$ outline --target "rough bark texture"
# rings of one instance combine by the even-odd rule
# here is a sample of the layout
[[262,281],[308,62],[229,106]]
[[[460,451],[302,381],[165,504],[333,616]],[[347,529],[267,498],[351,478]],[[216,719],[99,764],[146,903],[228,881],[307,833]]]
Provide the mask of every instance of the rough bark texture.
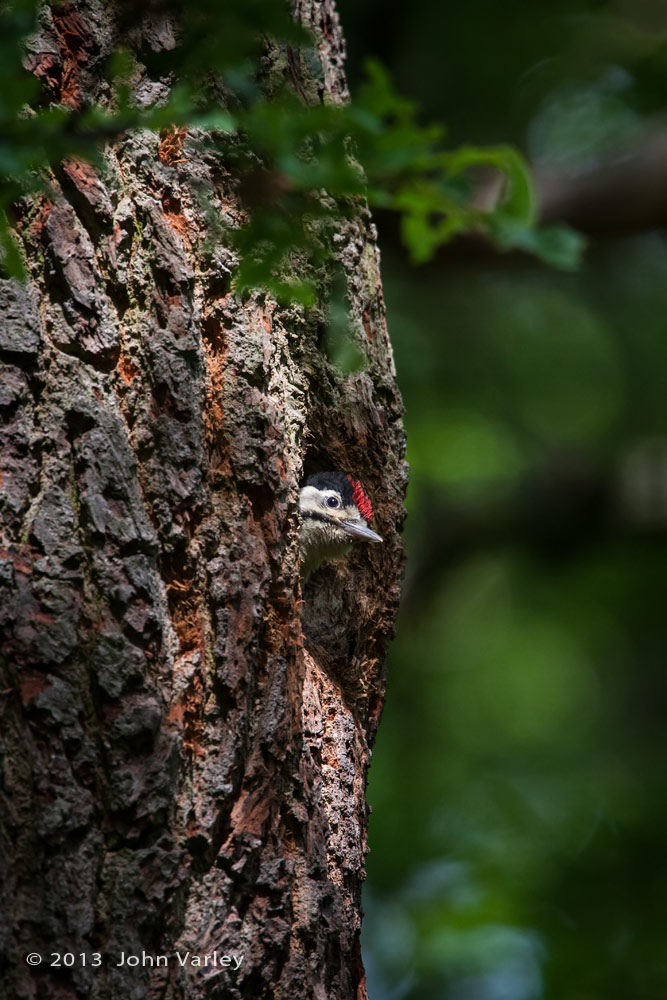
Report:
[[[5,280],[0,287],[0,412],[3,418],[2,545],[0,549],[2,873],[0,933],[3,997],[16,998],[363,998],[366,994],[358,940],[367,819],[363,789],[384,693],[384,658],[398,603],[403,551],[398,538],[405,478],[401,411],[385,324],[373,227],[366,213],[340,224],[337,259],[347,275],[351,324],[366,359],[364,371],[343,377],[322,352],[323,311],[279,306],[259,294],[242,301],[229,291],[233,261],[211,223],[210,208],[230,226],[241,219],[236,180],[198,132],[129,135],[108,149],[103,170],[65,162],[54,177],[55,195],[23,206],[18,228],[30,274],[26,286]],[[347,469],[362,478],[377,508],[374,526],[387,539],[315,574],[300,593],[295,498],[304,475],[327,468]],[[107,100],[99,69],[125,30],[110,4],[79,0],[52,8],[29,58],[57,101]],[[345,99],[342,37],[332,2],[299,2],[297,14],[319,38],[320,72],[305,78],[296,56],[288,62],[307,99]],[[149,12],[129,39],[136,49],[171,47],[174,26]],[[175,952],[199,956],[240,956],[241,968],[180,966]],[[167,85],[144,74],[136,83],[139,96],[152,101]],[[167,955],[168,965],[116,966],[122,957]],[[74,967],[51,968],[52,953],[73,953]],[[24,957],[37,950],[45,961],[30,969]]]

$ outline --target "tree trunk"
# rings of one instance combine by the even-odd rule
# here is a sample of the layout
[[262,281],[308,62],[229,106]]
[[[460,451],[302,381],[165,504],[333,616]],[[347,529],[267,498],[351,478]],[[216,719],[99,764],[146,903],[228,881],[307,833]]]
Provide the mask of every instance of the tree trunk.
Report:
[[[367,823],[365,779],[385,689],[384,659],[399,599],[402,551],[398,536],[405,479],[401,409],[384,317],[374,230],[367,212],[341,221],[336,264],[346,275],[350,326],[365,360],[363,371],[344,376],[323,353],[324,309],[279,305],[259,293],[242,299],[230,292],[231,255],[209,220],[211,209],[231,227],[242,218],[234,178],[196,130],[132,133],[108,147],[101,171],[80,162],[64,162],[53,177],[53,195],[22,205],[17,226],[30,277],[24,285],[7,280],[0,287],[0,411],[3,417],[2,544],[0,551],[2,794],[0,937],[4,998],[364,998],[366,992],[358,938]],[[140,28],[125,38],[113,5],[79,0],[53,7],[31,48],[30,63],[59,103],[106,100],[99,68],[118,41],[157,50],[173,45],[173,25],[148,10]],[[330,468],[359,475],[377,508],[374,525],[386,540],[316,572],[300,591],[296,502],[302,476]],[[303,0],[296,13],[319,40],[320,71],[306,78],[297,56],[289,61],[308,98],[345,100],[342,38],[332,0]],[[167,85],[144,74],[135,84],[139,98],[156,99]],[[25,963],[31,951],[43,955],[39,967]]]

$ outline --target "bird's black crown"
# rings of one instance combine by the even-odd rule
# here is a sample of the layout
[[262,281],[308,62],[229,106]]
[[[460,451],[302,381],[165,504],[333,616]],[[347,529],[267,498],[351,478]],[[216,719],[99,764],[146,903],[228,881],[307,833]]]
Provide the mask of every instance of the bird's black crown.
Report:
[[357,507],[366,521],[370,521],[372,517],[372,507],[370,499],[365,492],[360,481],[345,473],[336,471],[337,472],[323,472],[312,476],[307,480],[306,485],[311,486],[319,490],[335,490],[340,494],[344,506],[347,507],[353,504]]

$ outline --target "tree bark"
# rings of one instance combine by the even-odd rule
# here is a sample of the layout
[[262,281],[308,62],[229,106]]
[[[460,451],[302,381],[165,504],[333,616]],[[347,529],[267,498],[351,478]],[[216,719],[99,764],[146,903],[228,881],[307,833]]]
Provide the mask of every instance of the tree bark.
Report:
[[[399,535],[405,479],[401,409],[385,322],[374,229],[366,210],[340,222],[335,265],[346,275],[350,326],[365,360],[363,371],[344,376],[323,352],[324,307],[281,306],[262,294],[240,298],[229,290],[234,261],[209,213],[233,227],[242,220],[237,181],[198,130],[179,130],[161,136],[141,131],[108,146],[100,171],[81,162],[64,162],[53,176],[53,193],[20,206],[17,229],[30,275],[25,285],[6,279],[0,286],[0,412],[3,418],[2,541],[0,557],[1,866],[0,958],[6,998],[365,998],[359,939],[367,821],[364,785],[385,689],[384,659],[398,603],[403,556]],[[118,42],[160,51],[173,45],[175,27],[148,7],[138,26],[126,31],[120,6],[77,0],[49,10],[28,58],[56,102],[107,101],[100,67]],[[327,468],[359,475],[373,499],[382,546],[359,547],[347,561],[320,569],[300,591],[296,499],[303,476]],[[303,0],[295,13],[318,39],[320,69],[306,72],[292,53],[289,67],[307,100],[344,100],[343,40],[331,0]],[[140,101],[164,95],[169,83],[142,72],[133,83]],[[40,967],[25,963],[31,951],[43,955]],[[75,964],[52,965],[69,952]],[[319,280],[325,291],[334,265]]]

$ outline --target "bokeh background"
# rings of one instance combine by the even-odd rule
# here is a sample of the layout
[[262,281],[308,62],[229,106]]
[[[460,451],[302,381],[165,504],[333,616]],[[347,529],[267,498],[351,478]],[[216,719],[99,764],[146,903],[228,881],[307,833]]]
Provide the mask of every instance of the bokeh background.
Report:
[[390,658],[388,698],[373,759],[369,795],[371,818],[364,945],[371,1000],[663,1000],[667,995],[667,247],[667,4],[662,0],[479,0],[453,3],[338,0],[348,44],[351,87],[362,79],[364,58],[375,55],[390,71],[400,92],[420,102],[424,119],[445,123],[451,144],[512,142],[534,163],[543,219],[572,224],[590,238],[582,266],[576,273],[558,272],[518,254],[500,254],[475,238],[457,242],[420,269],[411,268],[392,220],[379,216],[385,295],[405,405],[411,471],[406,532],[409,559],[404,604]]

